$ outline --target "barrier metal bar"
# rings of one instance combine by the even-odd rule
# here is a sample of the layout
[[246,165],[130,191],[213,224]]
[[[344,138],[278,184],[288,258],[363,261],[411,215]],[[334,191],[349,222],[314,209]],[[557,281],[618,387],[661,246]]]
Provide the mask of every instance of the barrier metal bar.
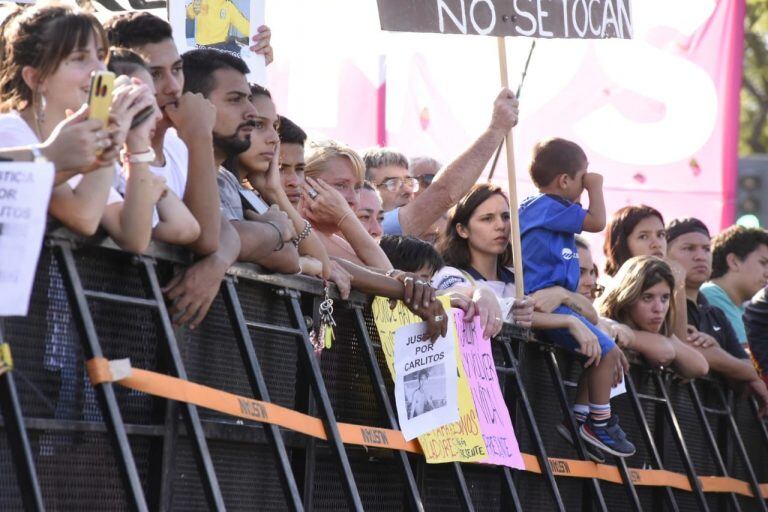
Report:
[[[196,461],[209,507],[215,510],[226,510],[226,508],[201,423],[197,407],[188,403],[182,403],[181,407],[188,435],[191,440]],[[160,285],[156,273],[156,264],[155,259],[147,256],[140,256],[135,259],[142,268],[142,278],[152,297],[159,304],[156,309],[163,338],[170,372],[173,376],[184,380],[188,379],[169,314],[166,308]]]
[[[733,409],[730,405],[731,401],[727,399],[723,388],[718,385],[713,386],[721,401],[727,410],[726,421],[731,435],[734,440],[748,477],[749,482],[760,510],[764,511],[768,511],[765,500],[761,498],[762,492],[753,466],[751,462],[739,429],[733,414]],[[733,393],[728,393],[731,397]]]
[[[692,402],[703,431],[713,459],[717,468],[721,476],[729,476],[726,465],[718,447],[718,444],[708,419],[699,393],[695,381],[691,381],[687,385]],[[741,512],[741,507],[735,493],[727,493],[732,509]],[[727,409],[727,405],[723,400],[722,404],[726,409],[726,414],[731,415]]]
[[764,443],[768,447],[768,428],[764,419],[759,416],[759,406],[754,396],[750,396],[749,399],[750,407],[752,411],[758,425]]
[[[364,354],[363,358],[368,370],[374,392],[379,403],[379,408],[383,411],[388,427],[394,430],[399,430],[399,425],[396,414],[392,406],[374,348],[365,321],[361,305],[352,306],[355,322],[355,332],[358,344],[363,350]],[[417,483],[410,464],[407,453],[403,451],[397,451],[395,455],[402,474],[407,502],[410,510],[424,512],[424,507],[419,492]]]
[[[248,328],[245,324],[244,314],[234,285],[233,278],[229,276],[224,279],[223,297],[230,320],[233,327],[245,369],[254,396],[257,400],[271,402],[268,390]],[[290,461],[279,427],[276,425],[265,423],[263,427],[269,443],[273,450],[279,470],[279,476],[287,502],[292,510],[299,512],[304,510],[302,499],[295,480]]]
[[[634,381],[631,374],[625,376],[625,382],[628,395],[637,420],[640,423],[644,440],[647,448],[651,455],[652,462],[656,469],[663,470],[664,468],[660,454],[657,448],[653,433],[649,425],[642,406],[641,401],[645,395],[638,394]],[[670,487],[663,487],[667,503],[670,509],[674,512],[680,512],[675,498],[674,493]],[[651,397],[654,403],[657,403],[655,397]],[[658,503],[656,508],[660,508],[660,503]],[[659,496],[657,492],[657,502]]]
[[[42,494],[29,441],[25,427],[12,370],[8,370],[5,374],[0,374],[0,412],[3,418],[11,452],[16,470],[17,481],[20,488],[22,501],[24,508],[27,512],[45,510]],[[0,326],[0,335],[2,335],[2,326]]]
[[[572,436],[574,446],[579,457],[583,460],[590,460],[585,447],[584,442],[579,434],[579,430],[573,417],[562,376],[554,351],[551,347],[541,347],[547,354],[546,358],[547,364],[554,387],[559,400],[562,412]],[[592,477],[587,484],[586,480],[584,487],[588,488],[596,506],[602,511],[607,512],[607,506],[598,480]],[[632,487],[631,491],[628,490],[630,497],[637,497],[630,480],[625,479],[625,485]],[[641,510],[639,500],[632,504],[636,510]],[[586,502],[582,507],[587,508]]]
[[347,501],[351,509],[358,511],[363,511],[363,505],[352,471],[348,456],[340,435],[328,392],[325,386],[317,359],[309,339],[309,335],[299,303],[299,294],[293,290],[282,289],[277,292],[284,297],[292,327],[300,331],[301,335],[296,337],[298,345],[299,359],[304,366],[309,379],[328,438],[328,444],[338,463],[338,467]]
[[[517,396],[516,398],[522,406],[523,416],[537,454],[542,473],[544,477],[554,503],[558,511],[565,512],[566,508],[561,495],[551,468],[549,464],[548,458],[541,434],[538,428],[530,402],[519,369],[518,360],[513,352],[509,343],[502,342],[501,345],[506,365],[504,369],[513,376]],[[524,345],[521,345],[521,351],[524,351]]]
[[680,426],[670,400],[663,377],[659,371],[653,370],[651,374],[654,381],[661,396],[665,400],[664,409],[665,415],[671,428],[671,434],[681,458],[690,483],[695,498],[701,511],[709,511],[709,507],[694,466],[683,438]]
[[454,479],[459,491],[460,503],[464,512],[474,512],[475,510],[474,505],[471,500],[471,497],[461,465],[457,462],[453,462],[451,465]]
[[[146,500],[129,442],[112,383],[107,382],[96,385],[95,389],[102,415],[107,425],[107,429],[118,463],[118,468],[123,480],[128,500],[128,507],[134,511],[148,511]],[[72,312],[78,329],[82,346],[86,359],[104,356],[75,262],[70,242],[58,240],[52,243],[52,249],[57,261],[67,293]]]

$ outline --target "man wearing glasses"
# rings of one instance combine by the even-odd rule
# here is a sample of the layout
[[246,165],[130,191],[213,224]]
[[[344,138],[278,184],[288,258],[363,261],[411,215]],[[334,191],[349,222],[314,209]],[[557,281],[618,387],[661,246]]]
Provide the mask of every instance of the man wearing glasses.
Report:
[[404,206],[412,200],[419,187],[418,180],[409,176],[409,165],[408,160],[403,154],[388,148],[375,148],[365,152],[363,158],[366,168],[366,180],[374,184],[381,198],[383,211],[389,211]]
[[[495,99],[491,121],[488,127],[472,145],[447,166],[433,175],[433,181],[426,172],[422,175],[408,174],[408,161],[404,156],[386,148],[367,152],[364,158],[366,165],[366,178],[375,185],[381,196],[385,213],[383,225],[385,235],[409,235],[424,239],[431,239],[434,235],[434,224],[466,195],[478,179],[497,147],[518,120],[518,102],[511,90],[504,88]],[[428,185],[421,191],[421,182]]]
[[415,197],[418,197],[432,182],[442,167],[441,163],[433,158],[429,157],[416,157],[411,159],[410,164],[410,175],[417,180],[419,184],[418,189],[415,193]]

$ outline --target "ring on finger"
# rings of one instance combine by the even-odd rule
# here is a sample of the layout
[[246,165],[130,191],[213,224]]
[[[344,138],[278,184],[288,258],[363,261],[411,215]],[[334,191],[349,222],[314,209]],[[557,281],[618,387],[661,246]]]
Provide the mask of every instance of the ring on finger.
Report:
[[315,199],[319,196],[319,193],[314,188],[310,187],[307,193],[310,198],[314,200]]
[[407,276],[409,277],[405,277],[403,281],[405,283],[407,283],[414,280],[413,277]]
[[441,322],[444,318],[444,316],[442,315],[438,315],[434,316],[434,321],[437,322]]

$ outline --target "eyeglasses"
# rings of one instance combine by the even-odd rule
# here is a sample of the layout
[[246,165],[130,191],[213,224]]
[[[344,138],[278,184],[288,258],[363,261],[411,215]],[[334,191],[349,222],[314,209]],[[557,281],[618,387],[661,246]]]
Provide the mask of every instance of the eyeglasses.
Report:
[[399,189],[404,186],[408,187],[414,192],[419,191],[419,182],[416,178],[410,177],[404,178],[388,178],[383,181],[376,186],[379,188],[385,187],[389,192],[393,192]]
[[426,188],[431,184],[434,179],[436,175],[437,174],[424,174],[417,177],[415,178],[419,181],[421,188]]

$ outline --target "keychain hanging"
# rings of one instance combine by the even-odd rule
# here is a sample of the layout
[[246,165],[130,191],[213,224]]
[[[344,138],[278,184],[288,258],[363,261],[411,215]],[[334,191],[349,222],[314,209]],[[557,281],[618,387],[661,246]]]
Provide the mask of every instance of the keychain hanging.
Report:
[[324,298],[319,307],[320,323],[318,328],[314,330],[312,337],[312,344],[315,350],[315,354],[319,356],[323,349],[330,349],[335,338],[334,329],[336,323],[333,317],[333,301],[329,295],[329,285],[327,281],[324,281]]

